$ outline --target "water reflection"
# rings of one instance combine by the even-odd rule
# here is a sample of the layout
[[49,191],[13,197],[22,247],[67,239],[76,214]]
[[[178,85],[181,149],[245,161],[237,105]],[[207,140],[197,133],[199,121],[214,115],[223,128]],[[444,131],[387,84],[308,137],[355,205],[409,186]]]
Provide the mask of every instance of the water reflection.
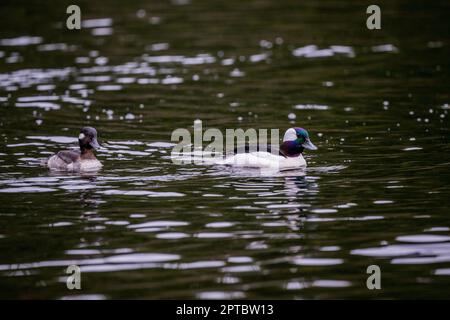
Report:
[[[204,298],[208,299],[263,298],[357,298],[374,297],[365,287],[367,265],[380,264],[385,280],[380,297],[389,298],[445,297],[450,280],[448,199],[449,159],[448,136],[448,52],[445,5],[440,1],[433,6],[393,6],[396,15],[426,25],[411,38],[411,25],[400,19],[393,22],[392,31],[371,34],[359,27],[360,7],[343,2],[338,5],[296,1],[255,3],[227,2],[220,11],[214,4],[202,1],[140,2],[125,5],[116,1],[106,11],[94,2],[88,4],[81,31],[60,37],[62,21],[51,21],[61,7],[28,4],[49,18],[32,27],[15,14],[15,5],[1,13],[3,24],[0,46],[0,107],[2,111],[0,141],[0,284],[0,297],[78,299],[137,298]],[[307,127],[322,148],[315,154],[307,154],[308,169],[288,172],[233,169],[210,164],[174,165],[170,158],[172,130],[190,126],[196,118],[215,128],[268,128]],[[86,124],[98,127],[106,141],[97,156],[105,166],[95,174],[50,172],[39,163],[60,148],[77,147],[71,133]],[[84,286],[83,295],[69,294],[65,288],[66,266],[79,263],[90,286]],[[263,19],[269,11],[281,19]],[[351,37],[338,30],[350,30]]]
[[399,242],[405,242],[411,244],[401,244],[387,245],[376,248],[357,249],[352,251],[352,254],[376,257],[392,258],[390,262],[393,264],[408,264],[415,265],[441,263],[450,261],[450,242],[450,236],[440,235],[419,234],[419,235],[400,236],[395,239]]

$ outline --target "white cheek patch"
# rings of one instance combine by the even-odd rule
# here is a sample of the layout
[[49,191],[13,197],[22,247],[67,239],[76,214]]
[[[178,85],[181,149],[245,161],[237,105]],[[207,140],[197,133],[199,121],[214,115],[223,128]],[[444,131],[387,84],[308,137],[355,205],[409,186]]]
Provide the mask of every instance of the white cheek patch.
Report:
[[78,139],[81,140],[85,138],[85,135],[82,133],[80,133]]
[[286,131],[286,132],[283,139],[283,142],[288,141],[295,141],[297,139],[297,135],[295,129],[291,128]]

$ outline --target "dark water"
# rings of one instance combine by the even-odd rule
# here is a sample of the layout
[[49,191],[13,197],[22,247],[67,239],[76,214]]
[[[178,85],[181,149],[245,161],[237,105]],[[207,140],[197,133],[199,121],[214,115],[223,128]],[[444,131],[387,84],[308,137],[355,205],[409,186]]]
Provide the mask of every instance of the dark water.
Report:
[[[0,4],[0,298],[286,298],[447,298],[450,286],[450,231],[449,202],[450,162],[449,127],[450,93],[449,1],[381,1],[383,30],[369,31],[365,26],[367,4],[362,1],[234,1],[175,0],[171,1],[79,1],[84,22],[81,31],[68,31],[64,27],[68,2],[4,1]],[[320,150],[306,153],[309,168],[304,172],[263,175],[250,171],[234,171],[211,165],[174,165],[170,159],[170,135],[175,128],[191,128],[195,119],[202,119],[204,128],[278,128],[283,131],[292,125],[306,127]],[[96,175],[50,173],[37,162],[58,150],[74,146],[80,126],[94,125],[105,148],[97,154],[105,167]],[[82,290],[67,290],[65,269],[72,263],[82,267]],[[381,268],[382,290],[366,289],[366,267],[375,264]]]

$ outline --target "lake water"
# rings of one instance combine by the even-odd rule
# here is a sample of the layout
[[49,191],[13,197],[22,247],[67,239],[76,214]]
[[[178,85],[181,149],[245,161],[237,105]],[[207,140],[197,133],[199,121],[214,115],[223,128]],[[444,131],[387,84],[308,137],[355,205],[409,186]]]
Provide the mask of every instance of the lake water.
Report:
[[[83,22],[80,32],[64,29],[68,2],[27,1],[26,5],[7,0],[0,8],[0,297],[27,299],[189,298],[308,299],[337,298],[449,298],[450,279],[450,129],[449,1],[382,1],[382,30],[371,31],[366,28],[366,1],[236,1],[177,0],[167,1],[115,1],[105,5],[98,1],[79,1]],[[308,170],[271,174],[206,165],[175,165],[170,159],[172,131],[177,128],[191,128],[195,119],[202,119],[204,128],[278,128],[283,131],[292,126],[306,127],[319,150],[306,152]],[[94,175],[52,173],[38,165],[40,160],[59,150],[74,147],[81,126],[96,126],[103,149],[97,153],[105,168]],[[73,263],[82,267],[82,290],[67,290],[65,269]],[[381,267],[381,290],[366,289],[367,269],[371,264]]]

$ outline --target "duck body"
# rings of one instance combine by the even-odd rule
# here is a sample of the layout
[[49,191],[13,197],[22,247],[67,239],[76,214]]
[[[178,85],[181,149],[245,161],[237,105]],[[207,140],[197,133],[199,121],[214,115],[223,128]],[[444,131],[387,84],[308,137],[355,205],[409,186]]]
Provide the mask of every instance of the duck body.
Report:
[[255,147],[256,151],[251,151],[248,145],[240,149],[239,148],[235,149],[235,154],[227,157],[219,162],[219,164],[228,165],[236,167],[263,168],[281,170],[279,171],[303,168],[307,166],[306,160],[304,159],[303,154],[304,149],[316,150],[318,148],[310,141],[308,133],[305,129],[299,128],[291,128],[286,131],[283,140],[283,142],[280,147],[271,146],[267,146],[267,151],[260,151],[258,147]]
[[223,160],[219,162],[219,164],[232,166],[237,167],[260,168],[274,169],[283,170],[296,169],[302,167],[306,167],[306,162],[301,153],[298,157],[285,157],[280,155],[267,152],[259,151],[254,152],[236,154],[232,156],[227,157]]
[[60,151],[51,157],[46,161],[46,165],[50,170],[59,171],[72,171],[81,172],[96,171],[102,168],[102,164],[95,156],[93,150],[101,146],[97,143],[97,133],[95,129],[90,127],[86,127],[81,130],[79,137],[80,150],[68,150]]
[[102,168],[101,162],[94,157],[87,156],[86,154],[81,154],[81,152],[77,150],[64,150],[66,151],[61,151],[54,155],[49,158],[47,162],[47,166],[52,170],[59,171],[96,171]]

